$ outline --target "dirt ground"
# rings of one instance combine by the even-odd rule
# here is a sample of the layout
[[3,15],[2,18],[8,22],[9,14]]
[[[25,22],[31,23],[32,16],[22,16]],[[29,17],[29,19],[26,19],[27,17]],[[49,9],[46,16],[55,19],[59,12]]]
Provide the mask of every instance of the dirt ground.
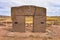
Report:
[[46,31],[46,33],[29,33],[31,32],[26,33],[14,32],[9,31],[9,29],[11,29],[13,28],[8,25],[5,26],[0,26],[0,40],[60,40],[60,26],[58,25],[52,25],[52,26],[47,28]]

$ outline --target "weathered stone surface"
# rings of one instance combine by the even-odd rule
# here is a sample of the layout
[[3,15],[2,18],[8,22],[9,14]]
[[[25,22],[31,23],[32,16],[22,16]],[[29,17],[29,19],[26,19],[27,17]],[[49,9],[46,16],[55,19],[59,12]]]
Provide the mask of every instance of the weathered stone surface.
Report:
[[13,25],[14,23],[13,27],[14,31],[20,32],[24,32],[25,30],[25,22],[24,24],[25,20],[24,22],[24,16],[16,16],[16,20],[13,21]]
[[46,27],[46,23],[45,19],[47,19],[45,17],[37,16],[35,16],[34,19],[34,32],[45,32]]
[[42,7],[36,7],[35,11],[35,15],[36,15],[39,16],[37,15],[42,16],[46,16],[46,9]]
[[[32,6],[21,6],[19,7],[13,7],[11,8],[12,12],[11,10],[12,15],[11,13],[13,24],[12,22],[13,26],[13,30],[19,32],[26,32],[25,28],[26,29],[27,28],[29,31],[34,32],[32,31],[37,32],[45,32],[46,24],[46,9],[42,7]],[[34,26],[28,25],[30,27],[26,27],[25,25],[26,24],[25,21],[25,17],[27,16],[32,16],[33,18],[32,22],[33,21],[32,23],[33,25]],[[29,24],[29,23],[28,22],[28,24]],[[32,30],[29,30],[30,29]]]

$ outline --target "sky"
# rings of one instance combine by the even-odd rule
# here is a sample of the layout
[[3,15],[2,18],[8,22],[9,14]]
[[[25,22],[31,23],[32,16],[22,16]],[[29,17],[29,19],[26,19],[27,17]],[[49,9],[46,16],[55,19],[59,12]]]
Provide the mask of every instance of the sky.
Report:
[[47,9],[46,14],[48,16],[60,16],[60,0],[0,0],[0,15],[9,16],[11,16],[11,7],[19,6],[26,5],[33,5],[41,7],[45,7]]

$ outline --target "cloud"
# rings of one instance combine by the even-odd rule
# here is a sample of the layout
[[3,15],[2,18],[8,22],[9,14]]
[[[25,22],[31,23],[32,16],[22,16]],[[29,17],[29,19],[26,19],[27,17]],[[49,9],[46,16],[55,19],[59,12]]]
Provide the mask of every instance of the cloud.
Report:
[[[26,5],[34,5],[42,7],[46,7],[47,9],[47,15],[49,16],[53,15],[57,16],[55,15],[60,15],[60,0],[22,0],[24,1],[20,0],[0,0],[0,12],[4,13],[4,11],[4,10],[9,12],[5,12],[6,14],[10,15],[11,13],[10,12],[11,10],[9,9],[13,6],[17,6]],[[3,15],[3,14],[2,13],[2,15]]]
[[11,15],[11,12],[9,11],[0,11],[0,15],[4,15],[9,16]]
[[58,4],[60,4],[60,0],[49,0],[49,2],[57,5]]
[[50,3],[49,5],[53,7],[59,7],[60,9],[60,4],[58,4]]

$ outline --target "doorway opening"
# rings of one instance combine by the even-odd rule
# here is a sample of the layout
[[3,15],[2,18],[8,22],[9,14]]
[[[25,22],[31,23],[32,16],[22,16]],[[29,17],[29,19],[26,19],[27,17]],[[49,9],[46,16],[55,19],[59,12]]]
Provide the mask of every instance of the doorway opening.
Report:
[[33,16],[25,16],[25,31],[28,32],[32,32],[33,30]]

